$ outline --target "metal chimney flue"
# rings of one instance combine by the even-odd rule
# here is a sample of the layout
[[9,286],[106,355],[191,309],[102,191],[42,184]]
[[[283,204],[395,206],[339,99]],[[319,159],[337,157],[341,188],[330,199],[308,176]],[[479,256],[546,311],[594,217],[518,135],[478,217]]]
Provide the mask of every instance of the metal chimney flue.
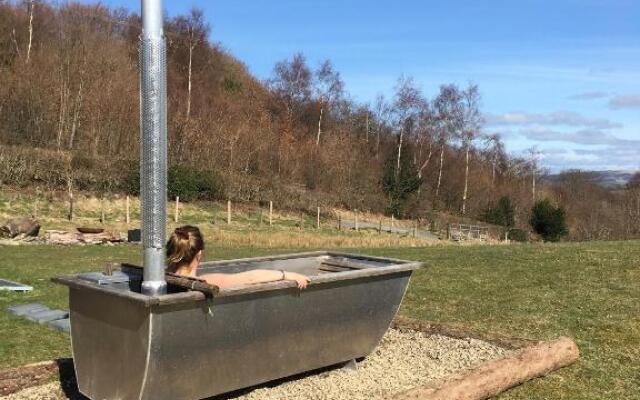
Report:
[[167,160],[167,117],[166,72],[166,47],[163,27],[162,0],[141,0],[143,26],[139,49],[140,67],[140,111],[141,117],[140,152],[140,180],[142,233],[144,268],[142,293],[150,295],[166,294],[164,243],[166,239]]

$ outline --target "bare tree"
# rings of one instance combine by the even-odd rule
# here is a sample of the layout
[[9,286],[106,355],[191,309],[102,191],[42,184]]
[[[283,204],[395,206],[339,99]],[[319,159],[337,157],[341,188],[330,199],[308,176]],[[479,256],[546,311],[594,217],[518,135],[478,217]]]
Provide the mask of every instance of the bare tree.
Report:
[[495,185],[496,172],[499,164],[504,162],[506,158],[504,143],[502,142],[500,134],[495,133],[493,134],[488,134],[484,136],[484,142],[487,147],[488,157],[489,161],[491,165],[491,184],[493,188]]
[[325,112],[325,108],[329,108],[333,103],[338,101],[343,95],[344,87],[344,83],[340,77],[340,73],[335,70],[329,60],[325,60],[316,72],[316,86],[315,88],[320,108],[318,122],[318,127],[316,139],[316,145],[319,146],[321,137],[323,118]]
[[27,50],[26,56],[25,63],[29,63],[33,37],[33,18],[34,14],[35,2],[34,0],[30,0],[29,15],[29,25],[28,29],[29,35]]
[[306,63],[306,58],[300,53],[296,53],[291,60],[284,60],[279,62],[275,65],[272,79],[269,81],[269,85],[276,98],[284,104],[285,110],[285,122],[283,131],[284,135],[278,135],[277,168],[279,174],[282,169],[282,164],[283,152],[289,150],[290,144],[295,139],[293,134],[295,121],[294,115],[296,110],[309,100],[311,93],[313,75]]
[[432,157],[435,131],[436,116],[429,103],[425,100],[419,112],[417,128],[416,129],[416,140],[417,144],[416,157],[415,155],[416,161],[417,175],[419,179],[423,179],[424,172],[428,165]]
[[462,115],[462,128],[459,132],[465,154],[465,164],[464,187],[462,198],[462,206],[461,211],[464,216],[466,213],[466,206],[468,194],[469,162],[469,156],[473,141],[479,134],[482,122],[480,110],[480,93],[477,85],[471,84],[462,93],[463,108]]
[[461,105],[462,97],[459,89],[455,84],[441,85],[439,93],[433,102],[436,113],[438,143],[440,147],[439,168],[435,196],[438,197],[442,182],[442,174],[443,170],[445,149],[450,139],[458,133],[461,123],[462,103]]
[[541,154],[536,145],[526,150],[526,151],[529,156],[529,163],[531,174],[531,188],[532,200],[534,204],[536,201],[536,178],[538,171],[538,160]]
[[409,136],[414,128],[420,111],[425,101],[420,90],[411,77],[399,77],[395,90],[394,110],[396,117],[398,129],[398,137],[396,167],[396,179],[399,177],[401,165],[401,157],[405,136]]
[[376,148],[375,152],[376,154],[376,158],[379,158],[380,150],[381,136],[384,125],[388,122],[390,113],[390,106],[386,101],[384,95],[378,94],[375,101],[373,110],[376,123]]

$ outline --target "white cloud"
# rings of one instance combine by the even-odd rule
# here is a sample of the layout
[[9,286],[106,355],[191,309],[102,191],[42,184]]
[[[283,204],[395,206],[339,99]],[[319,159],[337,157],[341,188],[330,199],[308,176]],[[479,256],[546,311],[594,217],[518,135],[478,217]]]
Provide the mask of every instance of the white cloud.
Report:
[[612,98],[609,102],[609,107],[613,109],[623,109],[625,108],[640,109],[640,95],[623,95],[617,96]]
[[579,93],[569,97],[569,99],[574,100],[593,100],[598,99],[605,98],[609,96],[609,94],[605,92],[596,91],[594,92],[587,92]]
[[635,140],[623,139],[598,129],[582,129],[570,132],[565,132],[549,129],[532,127],[532,128],[520,130],[518,133],[522,136],[532,141],[551,142],[566,142],[583,145],[629,146],[638,146],[640,149],[640,140]]
[[488,125],[496,126],[513,125],[519,125],[523,126],[530,125],[557,126],[564,126],[579,127],[595,129],[602,129],[621,128],[622,124],[603,118],[590,118],[574,112],[566,111],[555,111],[557,112],[545,113],[512,112],[501,114],[495,114],[489,113],[485,114],[485,119]]

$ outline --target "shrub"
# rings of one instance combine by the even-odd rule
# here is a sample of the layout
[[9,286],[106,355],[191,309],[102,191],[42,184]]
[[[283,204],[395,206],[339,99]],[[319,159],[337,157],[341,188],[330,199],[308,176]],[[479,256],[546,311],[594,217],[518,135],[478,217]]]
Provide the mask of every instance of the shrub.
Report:
[[544,199],[535,203],[532,209],[532,214],[530,220],[530,224],[534,231],[542,237],[546,241],[557,241],[568,233],[565,218],[565,212],[563,208],[554,206],[548,199]]
[[512,229],[508,229],[508,236],[509,240],[520,242],[526,242],[529,240],[528,236],[528,232],[522,229],[514,228],[510,228]]
[[169,168],[168,175],[168,196],[172,199],[178,196],[184,201],[205,200],[212,200],[217,197],[218,191],[215,178],[213,172],[197,170],[192,168],[181,166],[174,166]]
[[489,223],[502,226],[507,228],[515,226],[515,208],[512,203],[510,198],[507,196],[502,196],[495,207],[489,207],[484,213],[482,217],[483,220]]
[[386,208],[386,213],[401,217],[405,216],[406,205],[409,197],[419,189],[423,181],[417,177],[413,170],[412,165],[407,152],[401,153],[400,164],[400,171],[397,171],[396,157],[392,151],[389,156],[385,164],[384,173],[382,177],[382,189],[388,197],[388,204]]
[[[187,202],[197,200],[213,200],[218,198],[219,192],[216,178],[213,172],[199,170],[184,166],[171,166],[168,170],[167,195],[169,199],[173,199],[178,195],[182,201]],[[123,189],[129,194],[139,196],[140,180],[140,175],[138,166],[131,165],[129,173],[123,184]]]
[[127,171],[127,175],[124,179],[122,183],[122,190],[128,194],[134,196],[138,196],[140,191],[140,174],[139,167],[138,163],[131,162],[128,166]]

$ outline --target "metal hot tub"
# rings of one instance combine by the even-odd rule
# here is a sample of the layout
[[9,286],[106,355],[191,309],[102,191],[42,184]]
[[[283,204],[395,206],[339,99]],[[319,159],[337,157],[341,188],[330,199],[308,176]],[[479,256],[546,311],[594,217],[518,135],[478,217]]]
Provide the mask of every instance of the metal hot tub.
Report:
[[221,289],[215,297],[207,298],[203,293],[169,285],[167,294],[151,296],[140,294],[141,277],[139,269],[126,268],[112,277],[96,273],[54,279],[70,288],[71,340],[79,390],[91,399],[199,399],[367,356],[376,346],[397,312],[412,273],[421,264],[401,260],[328,252],[327,251],[206,263],[199,268],[200,273],[215,272],[236,272],[254,269],[280,269],[308,274],[311,280],[307,289],[299,291],[293,282],[283,281]]

